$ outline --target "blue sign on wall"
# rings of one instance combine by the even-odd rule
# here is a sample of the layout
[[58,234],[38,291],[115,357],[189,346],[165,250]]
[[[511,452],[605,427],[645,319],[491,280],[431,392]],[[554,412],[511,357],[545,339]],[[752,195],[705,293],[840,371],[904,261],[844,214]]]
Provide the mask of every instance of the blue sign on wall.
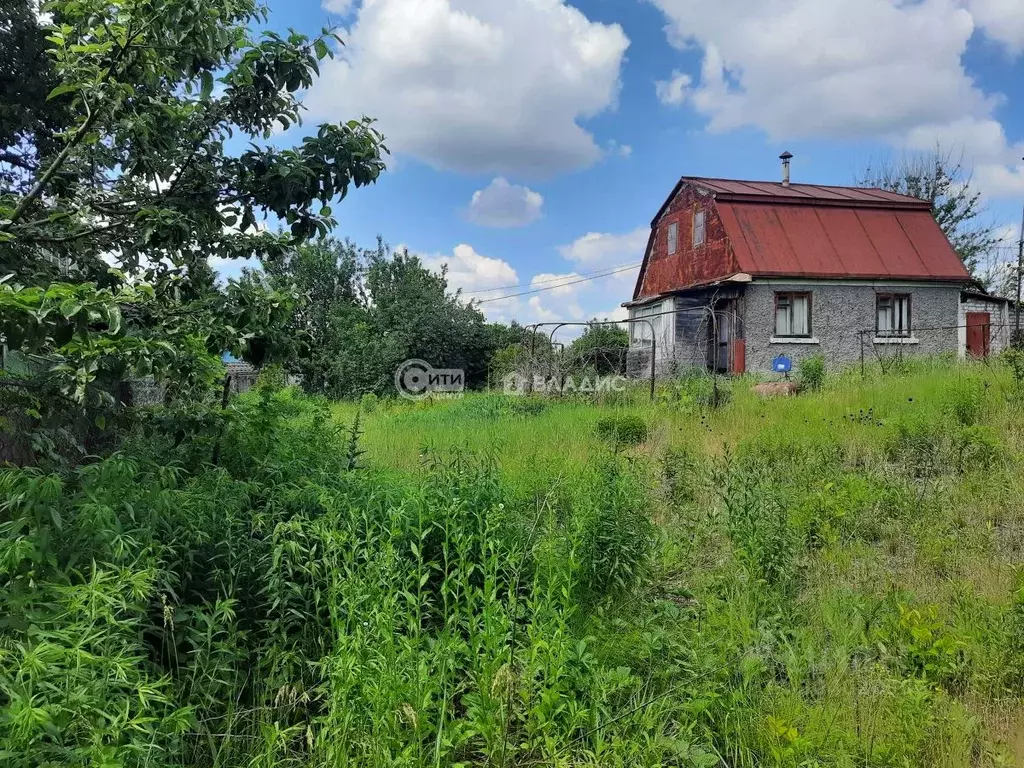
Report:
[[792,361],[786,355],[779,355],[773,359],[772,366],[774,372],[781,373],[789,373],[792,369]]

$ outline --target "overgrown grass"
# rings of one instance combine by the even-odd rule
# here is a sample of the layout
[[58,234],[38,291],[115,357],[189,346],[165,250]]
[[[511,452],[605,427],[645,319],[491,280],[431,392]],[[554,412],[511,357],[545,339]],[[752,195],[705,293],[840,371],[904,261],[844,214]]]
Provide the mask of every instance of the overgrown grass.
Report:
[[907,363],[897,372],[824,376],[819,389],[794,398],[760,401],[742,379],[720,387],[701,379],[662,384],[653,404],[642,390],[612,394],[601,403],[483,395],[414,404],[380,401],[326,405],[286,391],[257,391],[235,404],[221,440],[218,468],[208,465],[212,445],[169,446],[143,440],[118,456],[62,477],[7,470],[0,524],[0,754],[5,765],[243,766],[390,765],[812,766],[1011,765],[1023,758],[1018,735],[1024,722],[1024,490],[1021,392],[1008,366]]

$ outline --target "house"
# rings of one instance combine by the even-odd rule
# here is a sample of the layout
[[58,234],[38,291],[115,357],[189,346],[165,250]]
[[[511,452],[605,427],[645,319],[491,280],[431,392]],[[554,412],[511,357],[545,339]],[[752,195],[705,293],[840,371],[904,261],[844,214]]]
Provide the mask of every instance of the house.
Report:
[[[221,360],[225,368],[226,375],[230,377],[230,392],[236,394],[245,393],[254,387],[259,379],[261,369],[237,358],[229,352],[225,351],[221,356]],[[290,373],[285,376],[285,385],[290,386],[301,386],[303,377]]]
[[682,177],[656,215],[632,299],[626,303],[630,320],[630,372],[649,371],[653,352],[655,368],[663,374],[693,366],[734,373],[771,371],[773,359],[783,354],[795,362],[820,353],[833,365],[884,355],[958,353],[984,356],[1008,342],[1008,303],[978,291],[966,269],[931,214],[929,202],[877,189],[789,183],[789,153],[785,153],[782,183]]
[[254,386],[258,378],[259,370],[250,364],[238,359],[229,352],[223,352],[221,358],[226,370],[226,374],[230,377],[230,391],[237,394],[246,392]]

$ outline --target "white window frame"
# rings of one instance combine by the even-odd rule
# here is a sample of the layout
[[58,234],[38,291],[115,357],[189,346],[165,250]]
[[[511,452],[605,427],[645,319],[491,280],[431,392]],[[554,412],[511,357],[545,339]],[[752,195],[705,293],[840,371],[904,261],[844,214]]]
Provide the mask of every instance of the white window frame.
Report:
[[672,301],[668,300],[630,309],[630,320],[636,320],[645,319],[650,321],[650,325],[646,322],[638,322],[630,323],[630,339],[632,347],[650,347],[652,338],[652,325],[654,337],[657,341],[657,350],[660,357],[665,348],[672,343],[673,333],[673,322],[675,315],[672,311]]
[[674,255],[678,250],[678,222],[672,222],[668,225],[667,234],[667,255]]
[[[879,292],[876,296],[876,330],[875,337],[880,339],[887,338],[899,339],[912,337],[912,301],[911,294],[905,293]],[[885,316],[883,321],[883,312]]]
[[693,216],[692,241],[693,248],[704,244],[706,236],[706,218],[705,211],[701,209],[695,209]]
[[[812,325],[813,315],[813,297],[810,291],[780,291],[775,293],[774,300],[774,330],[773,339],[806,339],[813,338],[813,329]],[[801,298],[805,300],[805,316],[803,324],[806,328],[806,332],[798,333],[793,333],[792,329],[796,326],[796,298]],[[787,312],[786,333],[780,332],[779,317],[782,310]]]

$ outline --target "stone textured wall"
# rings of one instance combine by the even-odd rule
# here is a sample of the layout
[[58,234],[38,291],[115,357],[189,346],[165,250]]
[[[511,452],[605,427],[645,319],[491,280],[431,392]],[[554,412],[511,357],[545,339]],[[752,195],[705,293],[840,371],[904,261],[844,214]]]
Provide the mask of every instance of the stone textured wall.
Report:
[[[774,356],[786,354],[797,364],[801,359],[821,353],[832,366],[859,362],[861,350],[859,330],[874,331],[876,318],[876,295],[879,291],[911,294],[911,320],[912,336],[918,342],[907,344],[876,344],[872,332],[864,335],[864,355],[870,362],[878,355],[888,358],[897,355],[931,355],[957,352],[960,293],[959,286],[912,287],[895,284],[856,285],[824,282],[772,283],[756,282],[747,286],[743,301],[746,344],[746,368],[749,373],[769,373]],[[817,343],[770,343],[774,332],[775,292],[806,291],[812,294],[812,337]],[[944,330],[924,330],[940,327]]]
[[[739,271],[713,198],[691,186],[684,184],[656,223],[652,248],[647,257],[647,266],[643,276],[643,282],[634,298],[653,297],[665,292],[729,276]],[[705,239],[703,244],[695,248],[692,244],[693,217],[696,210],[705,211]],[[668,228],[671,223],[678,223],[678,247],[675,254],[669,255],[667,250]]]

